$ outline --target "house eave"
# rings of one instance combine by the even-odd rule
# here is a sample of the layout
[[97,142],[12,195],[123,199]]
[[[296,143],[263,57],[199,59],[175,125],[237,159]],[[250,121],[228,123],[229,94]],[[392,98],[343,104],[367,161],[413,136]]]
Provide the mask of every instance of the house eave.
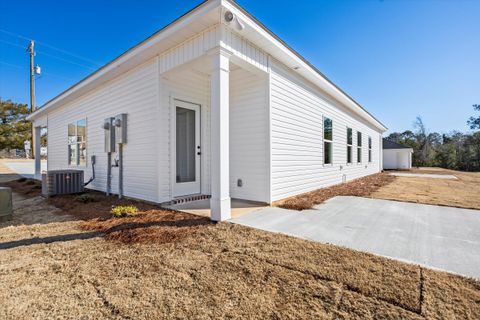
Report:
[[291,67],[295,66],[299,68],[296,72],[371,124],[382,133],[388,130],[385,126],[357,102],[324,75],[315,67],[244,9],[233,0],[210,0],[203,2],[137,45],[131,48],[115,59],[47,102],[33,113],[28,116],[27,120],[33,121],[47,112],[76,99],[96,87],[105,83],[160,53],[157,48],[156,52],[153,48],[168,37],[171,36],[197,19],[216,9],[223,7],[236,13],[252,28],[276,50],[266,50],[269,55]]
[[389,129],[345,92],[336,85],[314,66],[282,40],[281,38],[271,31],[257,19],[239,5],[234,0],[222,0],[223,6],[230,10],[241,14],[241,19],[253,28],[273,46],[276,50],[269,50],[267,53],[273,57],[287,63],[287,66],[299,68],[297,70],[291,69],[307,79],[330,95],[338,101],[366,120],[377,128],[382,133]]
[[27,120],[32,121],[38,118],[60,106],[76,99],[92,89],[109,81],[123,73],[161,53],[153,50],[148,51],[153,47],[193,22],[197,19],[216,9],[220,6],[221,0],[209,0],[201,3],[138,44],[129,49],[103,66],[86,77],[45,103],[31,114],[27,116]]

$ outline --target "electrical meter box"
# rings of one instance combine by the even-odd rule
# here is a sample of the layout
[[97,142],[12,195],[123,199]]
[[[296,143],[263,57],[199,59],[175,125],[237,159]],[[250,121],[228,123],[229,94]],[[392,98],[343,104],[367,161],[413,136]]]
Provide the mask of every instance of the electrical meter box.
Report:
[[116,116],[115,116],[114,120],[115,132],[115,139],[117,144],[126,144],[127,142],[127,114],[123,113],[125,114],[120,114]]
[[104,148],[105,152],[110,153],[115,152],[115,133],[114,122],[115,118],[108,118],[104,120],[103,128],[104,130],[104,138],[105,136],[104,143]]

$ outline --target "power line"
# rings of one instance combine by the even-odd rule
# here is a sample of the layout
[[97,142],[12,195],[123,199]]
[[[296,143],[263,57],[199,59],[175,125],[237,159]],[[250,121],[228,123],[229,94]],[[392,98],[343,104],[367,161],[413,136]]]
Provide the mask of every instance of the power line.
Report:
[[69,63],[85,68],[95,71],[93,70],[97,70],[96,69],[79,63],[54,55],[41,51],[37,51],[39,50],[35,51],[39,54],[44,54],[42,55],[48,56],[55,59]]
[[[54,55],[42,51],[38,51],[37,49],[36,53],[39,53],[52,58],[60,60],[64,62],[70,63],[81,67],[89,69],[93,71],[96,70],[95,68],[82,64]],[[26,48],[22,46],[12,42],[6,41],[2,39],[0,39],[0,42],[2,42],[6,44],[24,49]]]
[[37,41],[37,43],[38,43],[46,47],[56,50],[65,54],[72,55],[70,56],[75,57],[94,64],[98,66],[101,66],[102,64],[96,61],[86,58],[83,57],[65,50],[61,49],[45,43]]
[[0,38],[0,42],[2,42],[6,44],[21,48],[25,50],[25,46],[24,46],[11,42],[1,39]]
[[[66,50],[57,47],[46,43],[42,42],[36,40],[35,42],[49,48],[60,52],[85,61],[95,64],[97,67],[102,65],[103,64],[99,62],[82,56]],[[2,29],[0,29],[0,32],[16,37],[21,39],[30,41],[33,38],[31,38],[15,33]]]
[[27,69],[26,67],[14,64],[9,63],[4,61],[0,61],[0,64],[2,64],[13,67],[23,69]]
[[[53,73],[42,71],[42,74],[59,78],[66,80],[72,81],[76,81],[76,80],[72,78],[66,77]],[[5,61],[1,61],[0,59],[0,64],[6,65],[12,67],[18,68],[23,70],[27,70],[28,69],[27,67],[15,64],[12,64]]]

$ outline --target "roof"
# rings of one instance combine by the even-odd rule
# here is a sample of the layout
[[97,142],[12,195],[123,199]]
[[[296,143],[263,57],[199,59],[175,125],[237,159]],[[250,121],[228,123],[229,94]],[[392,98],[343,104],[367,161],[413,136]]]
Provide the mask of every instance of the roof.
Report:
[[[29,120],[33,120],[52,106],[60,104],[64,104],[76,98],[94,86],[94,82],[101,78],[110,79],[116,76],[121,71],[121,67],[125,68],[134,66],[137,60],[142,59],[142,50],[145,51],[155,46],[159,47],[158,43],[162,41],[168,42],[172,39],[167,39],[177,30],[184,27],[194,19],[198,15],[206,15],[212,12],[214,8],[221,6],[233,7],[250,19],[263,34],[268,36],[280,49],[280,51],[286,51],[295,61],[299,61],[304,64],[305,68],[296,72],[305,77],[309,80],[314,79],[313,83],[326,90],[321,86],[326,84],[330,90],[325,92],[341,98],[340,102],[344,103],[354,111],[358,109],[356,112],[373,124],[383,132],[388,128],[345,92],[324,75],[314,66],[266,27],[258,20],[233,0],[206,0],[201,3],[183,15],[138,44],[134,46],[80,81],[47,102],[26,118]],[[143,59],[149,55],[143,54]]]
[[383,149],[412,149],[412,148],[398,143],[387,139],[388,138],[383,138]]

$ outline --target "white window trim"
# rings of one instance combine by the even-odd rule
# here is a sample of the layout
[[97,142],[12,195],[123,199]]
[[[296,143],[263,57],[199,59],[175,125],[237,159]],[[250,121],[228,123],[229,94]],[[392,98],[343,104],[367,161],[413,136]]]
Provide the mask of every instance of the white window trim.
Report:
[[372,163],[373,156],[372,147],[373,141],[371,137],[372,136],[368,136],[367,145],[368,143],[367,147],[368,151],[368,163]]
[[[82,117],[84,118],[80,118],[77,120],[71,121],[67,123],[67,164],[69,168],[79,168],[84,169],[88,167],[88,150],[87,146],[88,136],[87,138],[88,124],[87,117]],[[68,126],[73,123],[75,124],[75,136],[78,136],[77,131],[77,122],[83,120],[85,120],[85,147],[86,153],[85,164],[83,165],[70,163],[70,156],[68,152],[68,149],[70,145],[75,145],[78,149],[78,140],[74,143],[70,143],[68,140]],[[79,152],[77,148],[77,155],[78,153]],[[79,163],[79,159],[78,157],[78,161]]]
[[[346,147],[347,145],[346,152],[346,165],[352,165],[353,163],[353,128],[349,127],[347,127],[346,130]],[[348,129],[350,129],[352,133],[352,143],[350,144],[348,142]],[[348,148],[350,145],[351,154],[351,162],[348,162]]]
[[[362,159],[363,153],[363,136],[362,132],[358,131],[357,130],[357,140],[356,138],[357,144],[357,159],[356,163],[360,165],[363,163],[363,157]],[[358,138],[359,138],[358,134],[360,134],[360,141]],[[360,162],[359,160],[358,162],[359,157],[360,154]],[[361,144],[359,146],[359,140]],[[359,152],[360,150],[360,153]]]
[[[333,120],[332,118],[327,116],[323,116],[322,119],[322,139],[323,157],[322,162],[324,167],[327,166],[333,166],[333,130]],[[331,121],[332,125],[332,140],[329,140],[325,139],[325,119],[329,119]],[[326,150],[325,149],[325,142],[330,143],[331,145],[331,162],[329,163],[325,163],[325,154]]]

